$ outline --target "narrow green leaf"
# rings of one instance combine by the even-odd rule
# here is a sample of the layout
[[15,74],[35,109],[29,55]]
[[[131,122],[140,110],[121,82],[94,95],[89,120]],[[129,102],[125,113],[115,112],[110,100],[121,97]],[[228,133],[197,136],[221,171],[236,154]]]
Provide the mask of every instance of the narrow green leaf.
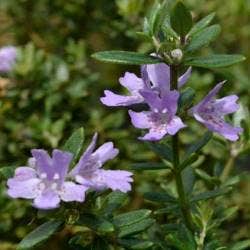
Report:
[[147,192],[144,194],[144,198],[150,201],[164,203],[175,203],[177,202],[175,198],[172,196],[166,193],[162,192]]
[[171,162],[172,162],[173,156],[172,150],[168,145],[162,144],[151,143],[147,143],[147,144],[151,150],[161,157]]
[[182,178],[183,182],[184,190],[186,194],[191,194],[193,190],[195,183],[196,177],[195,179],[194,170],[191,166],[187,166],[181,173]]
[[143,54],[135,52],[123,51],[105,51],[101,52],[98,52],[92,55],[92,57],[100,61],[112,63],[123,64],[139,65],[146,64],[155,64],[161,62],[161,59],[148,55]]
[[13,176],[15,171],[15,167],[11,167],[12,166],[8,167],[1,167],[0,170],[0,181],[1,179],[5,180]]
[[237,63],[244,61],[246,59],[244,56],[235,54],[236,55],[228,55],[222,54],[218,54],[216,55],[212,55],[204,57],[187,57],[185,60],[185,65],[191,66],[195,66],[205,68],[217,68],[230,66]]
[[169,23],[166,23],[162,28],[162,30],[166,38],[168,38],[172,37],[176,39],[178,39],[178,35],[172,28]]
[[83,148],[84,138],[84,130],[82,126],[81,128],[77,129],[69,138],[65,143],[63,147],[63,150],[70,152],[74,155],[73,160],[73,162],[78,159],[79,156],[81,152],[82,146]]
[[195,169],[195,173],[199,178],[203,180],[208,184],[216,185],[220,184],[220,181],[218,177],[211,176],[209,175],[204,171],[200,169]]
[[216,190],[208,191],[204,192],[196,195],[191,198],[191,202],[195,202],[203,200],[205,200],[213,198],[220,196],[221,196],[228,193],[231,190],[229,189],[214,189]]
[[143,249],[141,250],[147,249],[152,247],[154,243],[150,241],[145,240],[133,239],[118,239],[118,243],[123,246],[130,249],[136,249],[138,250]]
[[156,170],[165,169],[169,168],[165,165],[167,164],[161,163],[150,163],[147,162],[143,163],[138,163],[132,164],[131,169],[134,170],[142,171],[143,170]]
[[211,42],[214,41],[219,34],[221,30],[221,27],[218,25],[213,25],[209,27],[202,30],[201,31],[196,33],[192,38],[186,49],[187,52],[193,52],[207,45]]
[[193,154],[192,154],[180,164],[179,168],[181,171],[185,169],[186,167],[191,165],[198,159],[199,155],[195,153]]
[[19,244],[17,248],[19,250],[25,250],[33,248],[40,244],[46,240],[50,237],[56,232],[58,231],[61,226],[62,226],[63,222],[58,220],[51,220],[43,224],[27,235]]
[[247,239],[249,240],[245,240],[240,242],[235,243],[231,248],[230,246],[230,250],[242,250],[249,249],[250,247],[250,239]]
[[181,95],[178,101],[179,110],[180,109],[185,109],[189,108],[192,104],[193,100],[195,96],[195,90],[189,87],[182,93],[181,94]]
[[201,139],[198,140],[187,149],[187,152],[185,158],[184,156],[184,161],[186,161],[189,157],[191,154],[196,153],[199,151],[209,142],[213,135],[214,134],[209,131],[207,132],[203,135]]
[[114,217],[113,220],[114,225],[120,228],[121,227],[130,225],[138,222],[146,218],[151,214],[151,210],[145,209],[142,209],[138,210],[121,214]]
[[148,228],[155,222],[154,219],[149,218],[127,226],[122,227],[118,235],[118,237],[123,237],[136,234],[147,229]]
[[194,25],[190,31],[188,35],[191,36],[192,36],[196,33],[207,27],[211,22],[214,18],[215,17],[215,13],[212,13],[207,16],[203,18],[195,24]]
[[127,194],[117,191],[113,191],[115,192],[112,192],[108,195],[107,196],[104,201],[102,207],[102,213],[108,215],[112,214],[112,212],[121,207],[125,202],[127,198]]
[[84,225],[95,231],[102,233],[109,233],[114,231],[114,227],[112,223],[102,218],[95,216],[97,215],[89,214],[85,214],[79,217],[81,218],[78,220],[78,224],[80,225]]
[[178,1],[174,7],[171,14],[170,21],[172,28],[182,37],[183,37],[188,33],[192,26],[192,17],[190,12],[186,7],[181,1]]

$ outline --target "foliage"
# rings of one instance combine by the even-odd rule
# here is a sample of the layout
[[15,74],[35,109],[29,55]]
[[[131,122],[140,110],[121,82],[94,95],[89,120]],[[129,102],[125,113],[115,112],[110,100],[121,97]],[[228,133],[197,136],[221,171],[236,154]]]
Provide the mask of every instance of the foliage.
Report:
[[[29,1],[8,0],[0,3],[2,24],[1,45],[11,43],[18,46],[18,59],[13,73],[0,77],[0,158],[1,164],[0,177],[3,181],[0,187],[0,244],[2,250],[15,249],[19,241],[26,242],[30,238],[43,249],[106,249],[112,246],[117,249],[197,249],[247,249],[249,245],[250,205],[249,201],[250,181],[248,162],[250,149],[249,98],[249,42],[250,26],[248,20],[250,9],[249,2],[244,0],[229,0],[226,5],[220,1],[190,0],[185,1],[185,6],[180,2],[174,7],[175,1],[168,1],[162,6],[160,2],[155,4],[148,0],[86,1],[82,0],[60,1],[35,0]],[[123,60],[135,60],[133,64],[147,63],[151,60],[159,60],[145,55],[152,51],[154,47],[160,52],[167,48],[174,49],[178,35],[183,36],[188,35],[190,42],[185,49],[185,64],[202,67],[193,69],[193,74],[188,87],[182,91],[182,109],[186,110],[192,101],[201,99],[214,82],[227,79],[224,92],[235,92],[240,95],[242,109],[231,118],[235,124],[243,123],[245,131],[240,141],[231,144],[216,136],[211,137],[193,121],[188,122],[190,129],[181,133],[180,138],[181,154],[183,158],[181,166],[185,189],[192,208],[195,212],[192,218],[198,230],[194,236],[181,222],[181,210],[177,201],[178,196],[172,172],[170,141],[166,139],[160,144],[145,144],[135,140],[137,132],[131,128],[127,114],[120,109],[113,112],[102,106],[99,100],[105,88],[112,87],[118,90],[117,79],[125,69],[139,73],[139,67],[133,66],[97,63],[90,55],[103,50],[112,50],[137,51],[138,58],[128,56]],[[24,164],[31,148],[63,148],[75,153],[75,161],[83,150],[83,131],[77,129],[84,126],[85,138],[90,138],[94,131],[99,131],[101,142],[112,139],[121,152],[119,160],[115,160],[108,166],[134,169],[135,179],[134,190],[129,196],[119,192],[89,193],[87,201],[83,204],[65,205],[57,211],[42,212],[32,208],[24,200],[10,200],[6,195],[5,180],[11,176],[14,168]],[[48,225],[48,220],[63,218],[63,226],[58,222],[51,231],[45,229],[45,234],[39,233],[39,240],[34,236],[35,230]],[[228,54],[244,54],[247,60],[230,68],[217,68],[230,65],[243,60],[243,56],[235,55],[230,58]],[[193,25],[188,11],[192,9]],[[50,236],[53,237],[45,244],[41,243]],[[180,22],[179,15],[183,15],[184,19]],[[212,72],[203,68],[214,68]],[[73,132],[71,140],[66,142]],[[176,9],[170,14],[172,8]]]

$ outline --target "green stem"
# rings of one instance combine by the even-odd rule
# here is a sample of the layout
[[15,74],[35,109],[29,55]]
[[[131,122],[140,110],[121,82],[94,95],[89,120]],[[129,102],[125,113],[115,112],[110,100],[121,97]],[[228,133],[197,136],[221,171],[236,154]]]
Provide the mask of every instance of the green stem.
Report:
[[[178,192],[179,200],[180,207],[183,215],[185,225],[186,225],[189,230],[194,231],[194,228],[192,220],[191,211],[188,199],[187,199],[182,178],[181,171],[179,168],[179,162],[180,164],[179,155],[179,141],[178,134],[177,134],[172,137],[173,161],[173,165],[174,165],[173,171],[175,179],[177,191]],[[178,66],[174,65],[171,65],[171,89],[177,89],[178,87]]]
[[223,182],[227,179],[231,172],[233,168],[235,160],[235,159],[236,158],[231,156],[228,160],[221,175],[221,181]]

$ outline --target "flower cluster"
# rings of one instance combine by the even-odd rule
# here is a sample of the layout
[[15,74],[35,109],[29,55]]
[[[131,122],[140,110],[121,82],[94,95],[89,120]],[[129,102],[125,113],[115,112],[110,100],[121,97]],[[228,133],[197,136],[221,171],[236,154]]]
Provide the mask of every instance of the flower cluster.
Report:
[[11,46],[7,46],[0,49],[0,72],[3,73],[7,73],[11,71],[15,62],[17,54],[17,51],[15,47]]
[[118,190],[122,192],[127,192],[131,190],[132,174],[131,172],[119,170],[105,170],[101,168],[106,161],[113,159],[120,152],[114,147],[112,142],[107,142],[94,151],[96,144],[97,134],[95,134],[90,144],[81,157],[79,161],[73,169],[69,172],[69,166],[72,160],[72,154],[67,152],[56,149],[53,150],[51,158],[46,151],[41,149],[34,149],[31,151],[32,155],[28,162],[28,166],[18,167],[15,171],[14,177],[9,179],[7,183],[8,187],[8,195],[13,198],[17,198],[34,199],[33,204],[36,208],[43,209],[52,209],[58,207],[61,200],[65,202],[70,202],[74,201],[81,202],[85,201],[85,192],[90,189],[99,191],[110,188],[113,190]]
[[[147,129],[150,131],[142,137],[138,138],[142,140],[157,141],[168,135],[173,135],[186,126],[177,114],[179,95],[179,90],[188,80],[191,74],[191,67],[178,79],[178,89],[171,91],[170,68],[166,63],[160,63],[156,64],[144,65],[141,68],[141,79],[132,73],[127,73],[119,79],[120,84],[129,90],[129,95],[119,95],[107,90],[104,91],[105,96],[100,99],[104,105],[113,107],[118,106],[130,106],[134,104],[143,103],[147,104],[148,110],[140,112],[136,112],[131,110],[128,111],[131,118],[131,121],[134,127],[142,129]],[[218,133],[227,139],[233,141],[237,140],[242,130],[240,127],[234,127],[224,121],[224,116],[238,110],[239,106],[236,102],[238,97],[234,95],[227,96],[218,100],[214,98],[223,85],[223,82],[216,85],[200,103],[190,109],[188,113],[195,117],[196,120],[204,124],[210,130]]]

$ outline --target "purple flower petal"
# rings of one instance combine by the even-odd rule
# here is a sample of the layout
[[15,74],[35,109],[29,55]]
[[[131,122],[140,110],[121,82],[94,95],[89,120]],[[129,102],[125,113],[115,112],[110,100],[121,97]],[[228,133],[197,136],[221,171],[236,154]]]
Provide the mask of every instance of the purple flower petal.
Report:
[[16,59],[17,53],[17,49],[15,47],[11,46],[7,46],[0,49],[0,72],[7,73],[12,70],[14,64]]
[[63,201],[68,202],[74,201],[83,202],[85,199],[85,193],[88,188],[87,188],[82,185],[75,184],[74,182],[70,182],[68,181],[63,184],[62,192],[60,193],[60,197]]
[[239,104],[236,103],[237,99],[238,101],[238,96],[234,95],[230,95],[223,98],[219,99],[216,100],[214,106],[217,111],[224,114],[228,114],[236,112],[239,108]]
[[59,195],[55,192],[51,190],[47,190],[49,191],[42,192],[39,196],[37,196],[34,200],[33,206],[39,209],[44,209],[44,210],[57,208],[59,206],[60,200]]
[[178,83],[178,88],[180,88],[187,82],[191,75],[192,71],[192,67],[189,67],[187,71],[180,77],[179,76]]
[[238,127],[234,127],[224,121],[224,115],[232,113],[238,110],[239,106],[236,102],[239,98],[235,95],[227,96],[223,98],[219,99],[214,99],[214,97],[218,92],[222,86],[223,82],[216,85],[202,101],[192,108],[190,113],[194,116],[196,120],[204,124],[211,131],[219,133],[227,139],[233,141],[237,140],[240,136],[238,134],[242,132],[242,129]]
[[141,89],[144,88],[144,83],[141,78],[138,78],[134,73],[126,72],[124,76],[125,77],[120,77],[119,81],[121,85],[128,89],[131,93],[132,93]]
[[208,95],[204,97],[204,98],[197,106],[197,108],[201,107],[205,105],[209,102],[215,97],[222,87],[225,82],[225,81],[218,83],[208,94]]
[[131,190],[131,182],[133,182],[133,179],[131,178],[132,174],[131,172],[120,170],[102,170],[102,175],[105,183],[107,187],[111,188],[113,191],[117,191],[117,190],[125,193]]
[[59,174],[61,182],[62,180],[63,182],[66,176],[68,171],[69,165],[73,157],[73,156],[71,153],[62,151],[57,149],[54,149],[52,153],[52,158],[54,170],[54,175],[57,174]]
[[167,130],[168,134],[173,135],[174,135],[181,129],[185,127],[186,127],[186,126],[178,116],[174,116],[168,124],[167,126]]
[[93,152],[96,146],[97,139],[99,134],[95,133],[91,141],[91,142],[81,157],[79,161],[75,167],[72,170],[69,175],[72,176],[74,176],[78,174],[80,170],[85,168],[87,163]]
[[139,103],[143,102],[143,99],[139,94],[127,96],[121,95],[116,94],[111,91],[107,90],[104,91],[105,96],[100,98],[101,101],[104,105],[113,107],[114,106],[128,106]]
[[108,160],[110,160],[117,156],[117,155],[119,152],[119,150],[115,148],[114,149],[114,144],[112,142],[109,142],[105,143],[101,146],[94,152],[94,156],[97,156],[100,162],[103,164]]
[[54,174],[54,171],[52,167],[52,160],[46,151],[42,149],[35,149],[31,150],[32,155],[35,159],[36,160],[36,164],[38,171],[40,174],[45,173],[49,177],[47,178],[52,179]]
[[146,133],[143,137],[139,137],[140,140],[157,141],[161,140],[167,133],[167,129],[163,127],[156,130],[157,129],[150,129],[148,133]]
[[150,121],[149,123],[148,115],[151,113],[147,111],[139,112],[135,112],[131,110],[130,110],[128,111],[131,118],[131,121],[134,127],[142,129],[150,128],[151,126]]
[[33,169],[29,167],[18,167],[15,171],[15,173],[14,178],[19,181],[22,181],[27,180],[32,178],[36,178],[36,171]]
[[239,139],[239,133],[242,133],[242,128],[238,127],[234,127],[227,123],[223,121],[220,122],[222,123],[218,123],[204,122],[204,125],[210,130],[214,132],[216,132],[220,134],[226,138],[227,139],[231,141],[235,141]]
[[38,189],[38,185],[40,181],[40,180],[36,178],[32,178],[24,180],[21,180],[17,178],[12,178],[7,181],[8,190],[7,193],[10,197],[14,198],[18,198],[33,199],[36,197],[39,191]]
[[164,63],[160,63],[158,64],[152,64],[146,65],[149,78],[152,83],[154,87],[158,87],[162,93],[166,91],[170,90],[170,69],[168,65]]
[[162,98],[162,105],[161,109],[162,111],[165,107],[167,110],[170,118],[176,114],[178,106],[179,92],[175,90],[171,91],[168,91]]

